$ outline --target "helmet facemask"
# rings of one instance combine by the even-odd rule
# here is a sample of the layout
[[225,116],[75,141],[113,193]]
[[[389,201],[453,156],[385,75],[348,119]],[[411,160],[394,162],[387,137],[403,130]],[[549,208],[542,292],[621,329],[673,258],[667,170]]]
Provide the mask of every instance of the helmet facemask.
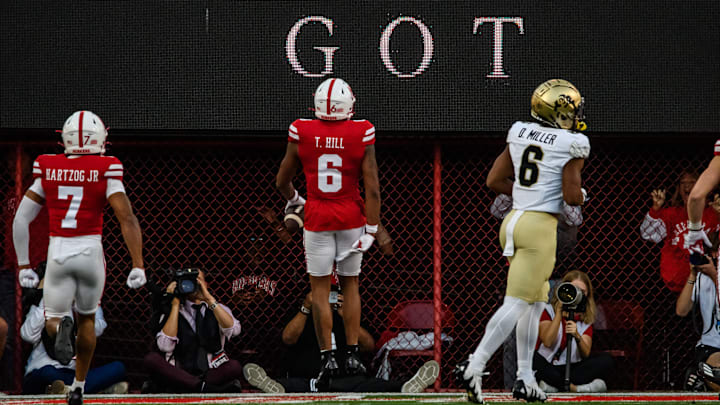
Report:
[[553,127],[571,130],[582,130],[587,127],[584,121],[584,100],[577,89],[568,81],[561,79],[551,79],[541,84],[534,92],[531,101],[531,114],[535,119]]

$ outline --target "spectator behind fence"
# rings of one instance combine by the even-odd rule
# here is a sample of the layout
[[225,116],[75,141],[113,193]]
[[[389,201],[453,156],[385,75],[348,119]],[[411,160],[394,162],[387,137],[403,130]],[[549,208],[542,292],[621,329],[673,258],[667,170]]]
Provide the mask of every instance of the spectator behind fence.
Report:
[[[290,392],[318,392],[317,377],[321,367],[320,350],[313,321],[310,315],[313,307],[312,293],[307,293],[299,309],[292,308],[289,315],[290,319],[282,333],[282,341],[288,348],[287,355],[283,362],[287,369],[285,378],[274,380],[267,376],[263,368],[258,365],[250,363],[244,367],[245,378],[250,384],[265,392],[275,393]],[[333,377],[330,381],[328,392],[395,392],[418,393],[434,383],[439,374],[439,364],[433,360],[422,365],[413,377],[406,381],[391,381],[360,375]],[[343,364],[346,345],[343,312],[343,294],[337,294],[337,302],[326,303],[332,307],[333,325],[331,337],[333,349],[337,349],[338,356],[337,361]],[[358,340],[360,353],[372,353],[375,343],[373,338],[365,328],[361,327]],[[334,296],[331,292],[330,300],[335,301]],[[337,292],[337,288],[333,285],[331,290]]]
[[[70,384],[74,381],[76,364],[74,359],[66,365],[61,364],[54,356],[54,339],[50,338],[45,331],[44,303],[41,299],[38,303],[31,305],[28,313],[20,331],[22,339],[33,345],[33,349],[28,359],[23,382],[23,394],[67,394],[70,390]],[[90,369],[87,375],[85,393],[127,394],[128,390],[128,383],[124,381],[126,370],[122,362],[114,361],[108,364]],[[107,326],[102,309],[99,305],[96,313],[94,327],[96,336],[101,336]],[[40,280],[37,290],[43,290],[44,280]]]
[[717,272],[712,258],[705,256],[708,262],[703,265],[691,265],[688,278],[676,302],[676,314],[685,317],[698,307],[702,318],[701,330],[693,323],[697,332],[701,335],[695,347],[695,354],[693,364],[691,364],[686,373],[685,389],[691,391],[705,391],[707,387],[715,391],[720,391],[720,322],[717,311],[718,305],[716,289]]
[[230,359],[224,349],[228,340],[239,335],[241,331],[241,326],[228,307],[218,302],[209,291],[205,279],[205,271],[197,269],[186,269],[176,272],[176,280],[171,282],[154,310],[160,314],[150,322],[156,326],[156,350],[145,356],[144,366],[151,379],[143,385],[143,392],[177,392],[194,393],[205,392],[228,393],[241,391],[242,366],[238,361]]
[[[564,384],[567,350],[567,335],[572,335],[570,387],[571,392],[603,392],[607,389],[604,379],[613,367],[612,357],[606,353],[591,354],[593,329],[592,325],[597,312],[592,285],[586,273],[574,269],[565,275],[555,289],[564,282],[570,282],[581,290],[586,299],[584,311],[580,307],[572,320],[567,319],[569,314],[563,310],[563,305],[554,293],[541,316],[539,327],[539,343],[533,359],[533,368],[536,372],[536,377],[542,390],[548,393],[557,392]],[[556,315],[562,311],[561,317]]]
[[[15,298],[14,289],[15,285],[14,272],[6,269],[0,266],[0,361],[4,356],[6,345],[9,345],[8,337],[10,336],[10,325],[13,325],[14,318],[13,313],[15,306],[14,300]],[[0,379],[5,379],[10,380],[9,371],[5,369],[4,362],[0,362]],[[4,384],[0,382],[0,390]]]
[[[695,171],[685,171],[680,175],[678,184],[668,206],[666,206],[666,192],[662,189],[653,190],[651,194],[652,200],[652,206],[642,223],[640,229],[642,238],[656,243],[664,242],[661,252],[660,265],[661,276],[668,289],[679,294],[682,291],[689,274],[689,253],[683,246],[688,217],[686,208],[690,192],[699,177]],[[716,195],[714,200],[710,205],[705,207],[702,216],[702,228],[707,233],[716,232],[720,227],[718,216],[720,212],[720,197]]]

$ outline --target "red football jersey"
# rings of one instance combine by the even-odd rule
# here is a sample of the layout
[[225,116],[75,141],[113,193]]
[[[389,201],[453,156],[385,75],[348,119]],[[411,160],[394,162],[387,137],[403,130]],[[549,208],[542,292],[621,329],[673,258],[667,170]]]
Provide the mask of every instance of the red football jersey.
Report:
[[123,179],[123,167],[121,163],[116,157],[108,156],[89,155],[70,158],[63,154],[56,155],[41,155],[34,161],[33,176],[41,179],[49,215],[49,235],[67,237],[102,234],[103,212],[106,202],[107,179]]
[[289,126],[288,142],[298,143],[298,151],[307,183],[307,202],[305,206],[305,228],[310,231],[327,231],[357,228],[365,225],[364,204],[359,191],[359,179],[362,173],[362,164],[366,146],[375,144],[375,128],[368,120],[359,120],[325,121],[321,120],[299,119]]

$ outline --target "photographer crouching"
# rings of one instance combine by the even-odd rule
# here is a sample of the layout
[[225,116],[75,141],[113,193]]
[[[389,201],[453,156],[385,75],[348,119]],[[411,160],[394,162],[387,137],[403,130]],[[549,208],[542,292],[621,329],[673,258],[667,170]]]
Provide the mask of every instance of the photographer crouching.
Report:
[[151,381],[144,386],[143,392],[241,392],[242,365],[237,361],[229,359],[224,350],[225,344],[229,339],[240,334],[241,326],[228,307],[219,303],[209,291],[205,279],[204,271],[190,268],[176,271],[174,280],[168,286],[156,304],[159,308],[158,315],[153,317],[156,328],[161,328],[156,334],[156,347],[159,351],[149,353],[144,360],[145,369],[150,375]]
[[[720,391],[720,322],[718,312],[718,297],[716,289],[718,274],[713,257],[693,253],[690,257],[691,262],[689,275],[683,289],[678,297],[676,304],[676,314],[683,317],[692,315],[694,329],[701,335],[695,347],[695,355],[693,363],[686,372],[685,389],[689,391]],[[702,319],[702,326],[696,324],[695,314],[697,310],[700,314]]]
[[[571,336],[569,387],[570,392],[603,392],[607,390],[604,379],[613,367],[613,359],[608,353],[590,354],[592,346],[593,323],[597,312],[592,285],[586,273],[578,270],[574,270],[567,273],[558,284],[550,302],[541,316],[539,327],[539,339],[541,343],[534,354],[533,365],[539,385],[547,393],[557,392],[564,387],[568,353],[567,346],[568,336]],[[573,317],[569,316],[572,311]]]

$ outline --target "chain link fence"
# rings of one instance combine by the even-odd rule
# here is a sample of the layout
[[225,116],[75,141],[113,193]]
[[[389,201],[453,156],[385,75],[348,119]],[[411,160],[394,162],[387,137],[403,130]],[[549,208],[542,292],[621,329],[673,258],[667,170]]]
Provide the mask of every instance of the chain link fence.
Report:
[[[272,377],[282,374],[284,350],[280,337],[282,328],[309,289],[300,234],[284,244],[261,213],[267,207],[279,216],[284,204],[274,185],[274,176],[284,151],[283,141],[117,141],[111,152],[125,164],[125,185],[144,232],[145,259],[155,282],[162,288],[171,280],[165,269],[196,265],[208,270],[209,288],[219,301],[228,305],[242,324],[243,333],[228,346],[230,356],[242,361],[262,364]],[[495,195],[485,187],[486,175],[502,143],[485,139],[435,144],[407,140],[376,144],[383,198],[382,220],[394,240],[395,256],[382,256],[377,248],[365,256],[361,281],[364,325],[376,339],[385,341],[403,331],[406,324],[398,323],[396,306],[407,301],[432,302],[435,309],[444,308],[442,317],[433,318],[445,335],[440,347],[442,368],[439,388],[457,388],[450,372],[479,343],[485,324],[503,297],[507,268],[496,237],[501,222],[489,213]],[[585,221],[577,230],[577,243],[560,252],[554,277],[559,278],[566,270],[576,268],[589,272],[600,303],[628,302],[627,308],[639,308],[641,322],[631,323],[628,313],[607,313],[606,317],[627,317],[628,330],[608,329],[595,332],[595,348],[624,351],[608,384],[610,389],[666,389],[680,385],[683,369],[692,363],[692,349],[698,337],[691,320],[674,315],[675,295],[666,289],[659,275],[659,246],[640,239],[639,226],[650,205],[650,191],[657,187],[672,189],[682,168],[702,169],[708,163],[711,139],[683,147],[604,141],[595,146],[582,177],[591,197],[583,212]],[[131,262],[112,212],[107,212],[103,240],[107,262],[107,283],[102,303],[109,324],[96,349],[96,364],[117,360],[125,362],[134,389],[145,379],[141,358],[151,349],[153,340],[148,326],[151,310],[148,289],[130,290],[124,285]],[[29,185],[31,161],[37,154],[59,152],[52,143],[0,144],[6,164],[0,167],[0,194],[6,197],[0,219],[6,272],[14,273],[11,224],[18,195]],[[375,367],[391,365],[390,378],[408,378],[422,362],[434,357],[431,346],[427,352],[398,352],[374,362]],[[497,354],[489,364],[490,375],[483,383],[489,389],[503,388],[503,355]],[[41,259],[46,243],[41,226],[34,230],[33,260]],[[11,338],[3,375],[13,375],[9,362],[20,364],[13,356],[17,346]],[[441,238],[434,237],[435,213],[441,218]],[[16,376],[2,379],[5,390],[20,381]],[[441,186],[440,206],[433,205],[435,185]],[[434,274],[440,276],[440,289],[434,293]],[[441,170],[440,184],[433,174],[439,162]],[[439,266],[434,265],[434,248],[439,248]],[[294,183],[304,193],[302,175]],[[17,177],[17,167],[23,167],[24,173]],[[2,297],[13,306],[15,298]]]

